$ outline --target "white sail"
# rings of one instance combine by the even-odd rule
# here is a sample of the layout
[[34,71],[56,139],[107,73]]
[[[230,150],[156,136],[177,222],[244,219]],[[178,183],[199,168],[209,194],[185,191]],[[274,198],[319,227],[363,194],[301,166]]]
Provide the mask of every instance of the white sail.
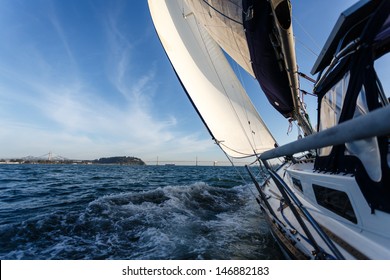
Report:
[[197,22],[195,15],[189,8],[184,0],[149,0],[149,7],[156,30],[167,54],[190,99],[215,140],[226,153],[230,156],[238,158],[259,154],[274,147],[275,141],[251,102],[249,98],[235,74],[220,47],[203,26]]
[[189,7],[195,15],[198,22],[207,30],[210,35],[226,53],[230,56],[244,69],[255,78],[251,63],[250,55],[242,21],[242,0],[218,1],[212,1],[211,4],[207,1],[191,0],[185,0]]

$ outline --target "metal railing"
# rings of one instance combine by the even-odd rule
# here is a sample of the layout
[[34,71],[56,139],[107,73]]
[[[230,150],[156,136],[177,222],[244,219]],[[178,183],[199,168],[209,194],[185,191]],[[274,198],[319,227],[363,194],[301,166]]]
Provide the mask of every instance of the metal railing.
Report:
[[259,156],[262,161],[269,159],[286,156],[291,156],[297,153],[320,148],[342,144],[354,141],[368,138],[376,136],[381,136],[390,134],[390,105],[370,112],[366,115],[360,116],[351,120],[346,121],[335,126],[291,143],[287,144],[265,152]]

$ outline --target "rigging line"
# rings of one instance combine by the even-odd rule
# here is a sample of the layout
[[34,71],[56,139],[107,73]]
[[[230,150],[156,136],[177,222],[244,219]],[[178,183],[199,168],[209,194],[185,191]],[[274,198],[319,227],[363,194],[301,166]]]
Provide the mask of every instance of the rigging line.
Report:
[[[287,225],[294,231],[304,240],[314,248],[314,246],[312,242],[311,242],[309,238],[308,238],[295,228],[291,223],[286,216],[284,212],[284,209],[282,199],[280,202],[280,207],[279,205],[280,212]],[[336,259],[334,258],[335,257],[328,254],[326,255],[333,258],[331,259]]]
[[[255,148],[250,140],[242,123],[235,108],[229,95],[223,83],[222,82],[220,75],[216,69],[215,64],[211,57],[209,50],[204,40],[204,33],[206,32],[200,29],[202,28],[198,22],[195,17],[195,24],[197,28],[203,43],[205,47],[205,49],[216,74],[218,78],[219,82],[222,87],[225,94],[225,95],[229,101],[231,107],[235,114],[237,120],[240,125],[241,129],[253,151],[255,151]],[[223,52],[222,55],[224,55]]]
[[250,163],[248,167],[252,165],[258,164],[258,178],[259,176],[262,180],[262,185],[266,184],[267,181],[270,175],[268,173],[263,167],[262,161],[260,160],[260,156],[258,155],[256,155],[256,160],[251,163]]
[[[247,62],[248,60],[245,56],[240,47],[240,45],[237,40],[237,36],[235,34],[233,30],[234,25],[230,23],[225,25],[214,24],[214,21],[210,20],[210,14],[206,12],[200,11],[198,11],[198,13],[203,15],[204,20],[204,25],[205,27],[216,28],[222,28],[228,30],[230,30],[231,36],[229,39],[233,39],[236,47],[236,49],[243,61]],[[242,7],[231,1],[228,1],[232,4],[236,6],[240,9],[242,10]],[[232,21],[240,25],[240,28],[242,28],[242,23],[236,21]],[[206,29],[211,33],[215,33],[211,30],[213,29]],[[227,42],[225,42],[225,44],[230,44]],[[207,4],[210,6],[210,4],[205,2]],[[223,38],[219,38],[220,40]]]
[[[245,84],[243,79],[242,76],[242,75],[237,62],[235,61],[234,60],[234,65],[235,67],[237,72],[238,72],[241,84],[243,85],[243,88],[245,88]],[[235,41],[236,43],[236,40]]]
[[296,127],[297,125],[298,135],[298,139],[302,139],[303,136],[301,135],[305,135],[304,134],[301,128],[295,123]]
[[266,168],[263,163],[260,159],[260,157],[257,158],[257,159],[259,163],[259,167],[260,171],[264,174],[265,178],[266,180],[269,175]]
[[[253,128],[252,130],[252,127],[250,119],[249,119],[247,107],[244,100],[243,101],[244,97],[245,99],[244,92],[241,91],[240,98],[241,96],[240,102],[241,100],[241,106],[246,109],[245,112],[246,119],[251,133],[252,140],[256,148],[256,143],[254,135],[255,133]],[[235,63],[233,63],[235,67],[237,72],[239,73],[239,77],[244,90],[245,92],[245,84],[242,77],[241,72],[236,61],[233,62]],[[256,152],[254,149],[254,153],[256,154]]]
[[222,16],[238,24],[243,25],[242,22],[240,22],[226,15],[220,11],[218,10],[210,4],[205,0],[203,0],[203,2],[216,12]]
[[250,157],[255,155],[253,154],[249,154],[238,151],[227,146],[223,144],[222,145],[222,141],[217,141],[216,139],[216,143],[221,147],[222,146],[229,150],[241,155],[243,155],[245,157]]
[[[247,107],[244,99],[248,98],[248,96],[245,89],[246,87],[241,73],[239,64],[233,59],[233,64],[235,67],[239,75],[239,79],[243,88],[240,91],[241,102],[241,106],[246,109],[248,109]],[[245,114],[247,122],[248,125],[251,132],[251,135],[253,143],[256,146],[255,130],[253,129],[252,128],[251,122],[248,115],[248,110],[245,110]],[[268,128],[261,117],[260,116],[260,121],[263,126],[266,130],[268,132],[272,135],[268,129]],[[239,49],[235,36],[232,34],[237,47]],[[253,152],[257,157],[257,153],[255,149],[254,150],[252,145]],[[257,113],[257,110],[252,103],[253,108]],[[241,55],[245,62],[245,57],[243,56],[241,52],[240,53]],[[260,137],[257,138],[260,140]]]
[[226,1],[228,2],[240,9],[241,9],[242,12],[242,5],[238,5],[236,2],[238,1],[228,0]]
[[[204,15],[203,16],[205,20],[205,22],[204,26],[207,27],[215,28],[215,27],[219,28],[223,28],[227,30],[230,30],[231,34],[231,36],[233,39],[239,54],[243,62],[244,60],[245,64],[247,64],[248,60],[245,56],[240,47],[232,27],[233,26],[235,25],[231,24],[226,24],[226,26],[220,25],[210,24],[206,24],[207,21],[207,23],[211,23],[210,19],[210,14],[209,14],[205,12],[199,12]],[[228,2],[235,6],[242,11],[242,6],[240,6],[232,1]],[[242,26],[243,24],[234,20],[232,21]],[[211,33],[213,33],[211,29],[206,29]],[[210,6],[211,5],[203,0],[206,4]],[[209,17],[206,17],[206,13],[209,16]],[[249,65],[245,65],[248,67]],[[227,42],[224,43],[228,44]]]
[[[233,58],[233,63],[235,67],[236,65],[236,71],[238,71],[242,87],[242,88],[239,89],[241,90],[240,99],[241,106],[246,109],[247,109],[247,107],[244,99],[246,99],[247,95],[245,91],[245,87],[241,72],[239,69],[238,64]],[[255,153],[256,155],[256,151],[253,147],[252,142],[256,147],[255,134],[255,130],[253,129],[252,128],[250,120],[248,114],[248,110],[244,110],[246,111],[244,112],[246,117],[247,123],[251,132],[252,144],[250,141],[254,154]],[[239,54],[243,60],[243,61],[247,62],[247,59],[242,52],[234,32],[231,26],[225,28],[230,29],[231,34],[237,49],[238,51],[239,49]],[[241,7],[235,3],[230,0],[229,2],[234,5],[240,8],[242,12],[242,7]],[[261,118],[261,122],[264,127],[266,127],[264,122]],[[203,2],[210,6],[211,7],[209,3],[203,0]],[[205,16],[205,21],[208,22],[208,21]],[[229,26],[232,23],[228,22]],[[241,126],[243,126],[241,123],[240,121]],[[249,140],[247,136],[248,142]],[[236,22],[237,24],[237,21],[233,21]],[[245,133],[245,128],[244,131]]]
[[[204,22],[203,24],[209,32],[210,34],[213,33],[213,28],[220,28],[228,30],[232,31],[231,32],[232,38],[233,38],[239,54],[243,61],[247,62],[248,60],[245,56],[240,47],[239,48],[239,44],[236,39],[237,39],[234,32],[233,31],[232,24],[221,25],[217,25],[210,21],[210,17],[209,13],[201,11],[198,11],[196,12],[203,16],[204,20]],[[242,9],[240,6],[232,2],[231,3]],[[223,41],[225,41],[220,38],[219,39]],[[225,44],[228,44],[226,41]]]
[[182,6],[180,8],[182,12],[183,17],[185,17],[184,8],[184,3],[183,0],[180,4],[179,2],[179,6]]
[[316,94],[310,93],[302,89],[299,90],[305,95],[313,96],[314,97],[318,97]]
[[[230,28],[231,34],[234,40],[234,42],[238,51],[242,59],[245,63],[246,66],[249,62],[246,56],[244,55],[245,53],[245,51],[241,49],[240,44],[237,40],[237,38],[233,30],[232,26],[230,26]],[[228,1],[232,4],[236,6],[242,11],[243,11],[241,7],[235,3],[232,2],[232,1]],[[244,29],[241,29],[245,38],[245,35],[246,37]],[[241,78],[242,82],[244,81]],[[248,68],[251,69],[251,68],[252,67]],[[238,64],[237,61],[236,63]],[[242,23],[241,25],[243,25]],[[241,76],[241,73],[240,74]]]
[[242,181],[244,184],[248,184],[248,183],[242,175],[240,171],[239,171],[234,163],[229,156],[225,153],[225,155],[228,159],[232,166],[240,177]]
[[[255,135],[254,137],[254,131],[252,128],[251,123],[248,117],[248,114],[247,109],[245,112],[250,131],[251,131],[252,140],[256,147]],[[241,75],[241,70],[240,72],[238,68],[239,75],[240,73],[240,79],[243,87],[243,91],[245,92],[241,92],[241,97],[245,98],[245,94],[248,99],[248,96],[245,90],[246,87],[245,87],[242,76]],[[263,120],[259,114],[258,114],[260,118],[260,121],[263,127],[271,136],[273,138],[274,138]],[[232,33],[235,42],[238,49],[241,50],[241,49],[238,44],[233,32]],[[240,52],[244,62],[247,63],[246,57],[243,55],[241,51]],[[253,103],[252,105],[253,107],[256,112],[257,112],[257,110]],[[253,148],[254,154],[256,154],[255,148],[254,150]],[[245,11],[242,10],[242,7],[240,7],[241,9],[244,13],[245,15]],[[238,64],[235,60],[235,64],[237,65]],[[276,140],[274,139],[273,140],[276,144]],[[252,68],[251,64],[250,66],[250,70]],[[246,108],[246,106],[242,106],[245,108]],[[259,136],[258,138],[260,140],[261,140]],[[263,141],[260,141],[260,145],[261,143]],[[244,36],[246,36],[245,33]],[[252,103],[251,100],[250,103]]]
[[264,170],[262,166],[262,161],[260,160],[260,156],[256,154],[256,159],[252,164],[258,163],[258,169],[259,173],[258,176],[262,178],[263,182],[262,183],[263,185],[265,181],[266,183],[267,177],[267,172],[265,171]]
[[253,191],[249,186],[249,184],[248,182],[239,171],[232,161],[230,156],[222,149],[221,149],[224,153],[226,157],[227,157],[235,171],[236,171],[241,178],[241,179],[247,188],[248,188],[255,199],[257,202],[258,200],[258,199],[256,195]]
[[318,57],[319,55],[313,50],[306,45],[295,36],[294,35],[295,41],[296,41],[301,44],[304,48],[310,52],[315,56]]
[[298,24],[304,33],[308,36],[318,49],[321,49],[320,45],[317,42],[304,27],[300,22],[295,16],[292,16],[293,20]]
[[[248,112],[246,104],[244,99],[246,98],[245,93],[246,95],[245,89],[245,85],[237,62],[234,61],[234,65],[235,65],[237,70],[235,71],[238,71],[242,86],[243,87],[240,93],[242,94],[240,94],[241,100],[240,98],[241,104],[241,106],[246,109],[245,112],[246,120],[251,133],[252,143],[253,143],[255,147],[257,147],[256,142],[257,142],[255,137],[256,131],[252,128],[251,121],[248,115]],[[251,144],[253,151],[257,158],[257,153]],[[261,122],[262,123],[264,127],[265,125],[263,121],[260,116]],[[260,140],[260,137],[258,137],[256,138]]]
[[318,54],[310,48],[304,43],[295,36],[294,37],[295,41],[301,44],[306,50],[310,52],[316,57],[318,57]]
[[316,80],[310,77],[304,73],[302,72],[297,72],[299,76],[313,83],[314,85],[316,82]]

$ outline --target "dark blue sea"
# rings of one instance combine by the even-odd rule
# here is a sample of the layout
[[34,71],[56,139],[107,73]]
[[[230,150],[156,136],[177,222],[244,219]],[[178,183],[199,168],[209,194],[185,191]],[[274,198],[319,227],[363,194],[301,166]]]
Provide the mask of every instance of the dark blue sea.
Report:
[[118,259],[122,260],[131,259],[283,259],[283,257],[273,238],[254,197],[255,189],[246,177],[246,172],[243,168],[223,167],[155,166],[84,165],[0,165],[0,259]]

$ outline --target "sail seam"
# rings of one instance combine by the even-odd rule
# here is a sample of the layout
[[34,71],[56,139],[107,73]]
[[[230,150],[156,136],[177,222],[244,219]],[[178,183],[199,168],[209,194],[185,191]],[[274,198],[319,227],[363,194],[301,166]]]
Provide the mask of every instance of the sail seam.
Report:
[[205,0],[203,0],[203,2],[216,12],[222,16],[240,25],[244,25],[242,23],[232,18],[231,18],[214,7],[209,3]]
[[[223,84],[219,74],[212,59],[211,60],[209,49],[208,49],[204,40],[204,36],[203,32],[201,32],[200,26],[197,20],[195,18],[196,25],[203,43],[206,47],[205,49],[213,67],[218,78],[218,80],[223,89],[223,91],[229,102],[233,111],[234,111],[236,117],[245,136],[255,155],[256,155],[256,150],[249,138],[242,123],[239,118],[236,110],[232,103],[231,99],[227,92],[225,87]],[[247,154],[243,153],[235,151],[239,154],[245,155]],[[227,147],[224,145],[223,145],[223,146]]]

